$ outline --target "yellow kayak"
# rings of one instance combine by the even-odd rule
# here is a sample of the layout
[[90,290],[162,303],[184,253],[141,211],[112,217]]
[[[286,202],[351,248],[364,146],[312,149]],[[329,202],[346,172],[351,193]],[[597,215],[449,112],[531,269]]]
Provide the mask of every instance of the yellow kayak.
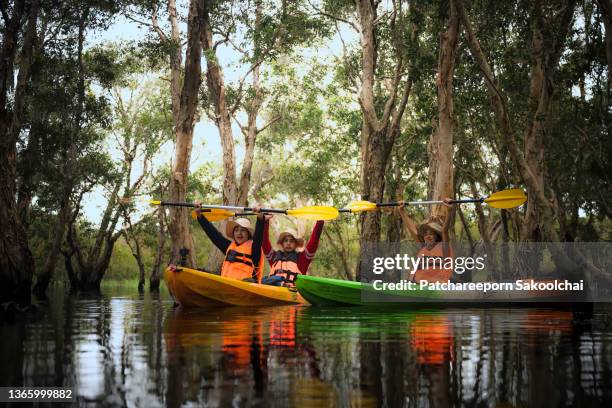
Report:
[[219,305],[250,306],[257,306],[303,304],[309,303],[295,290],[283,287],[257,284],[219,276],[215,274],[187,268],[179,268],[174,271],[166,269],[164,276],[167,286],[177,302],[186,307],[202,307]]

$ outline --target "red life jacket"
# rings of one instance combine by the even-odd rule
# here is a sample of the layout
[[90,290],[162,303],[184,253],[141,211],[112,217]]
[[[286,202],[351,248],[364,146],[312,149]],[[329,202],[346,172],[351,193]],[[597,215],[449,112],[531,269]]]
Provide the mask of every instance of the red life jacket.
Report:
[[262,269],[264,260],[263,253],[260,257],[260,261],[258,265],[253,265],[252,258],[252,240],[248,240],[240,245],[237,245],[233,240],[228,247],[221,271],[221,276],[241,280],[247,278],[253,278],[257,280],[257,282],[261,282]]
[[284,278],[284,286],[295,287],[295,281],[297,277],[301,272],[298,267],[297,263],[299,254],[297,251],[286,252],[282,251],[276,251],[272,262],[270,276],[279,276]]
[[450,280],[453,271],[451,267],[447,269],[434,267],[427,268],[427,263],[437,266],[441,264],[443,267],[446,262],[446,258],[453,258],[453,252],[449,246],[446,255],[442,243],[438,243],[429,249],[424,245],[418,252],[417,257],[421,257],[422,260],[419,268],[413,276],[413,281],[418,282],[421,280],[425,280],[429,282],[446,282]]
[[270,346],[292,347],[290,348],[296,347],[296,315],[297,311],[295,308],[291,308],[287,314],[283,311],[273,316],[273,320],[270,321],[270,335],[269,342]]

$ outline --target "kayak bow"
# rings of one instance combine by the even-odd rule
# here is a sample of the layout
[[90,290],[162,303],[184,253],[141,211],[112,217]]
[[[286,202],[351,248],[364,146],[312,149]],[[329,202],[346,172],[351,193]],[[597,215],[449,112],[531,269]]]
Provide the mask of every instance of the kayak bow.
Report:
[[307,303],[297,291],[284,287],[265,285],[223,277],[215,274],[187,268],[179,268],[175,270],[168,268],[165,272],[164,277],[170,291],[177,302],[186,307],[199,307],[219,305],[252,306],[280,305],[303,304]]

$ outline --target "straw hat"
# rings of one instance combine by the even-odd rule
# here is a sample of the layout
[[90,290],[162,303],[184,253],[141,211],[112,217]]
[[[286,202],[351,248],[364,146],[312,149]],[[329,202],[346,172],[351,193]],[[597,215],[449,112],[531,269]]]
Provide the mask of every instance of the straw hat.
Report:
[[233,239],[233,232],[235,227],[239,226],[247,229],[250,233],[251,239],[254,235],[254,229],[251,225],[250,221],[245,218],[239,218],[237,219],[228,221],[226,225],[226,236],[231,239]]
[[304,240],[301,238],[296,236],[299,235],[293,230],[287,230],[280,233],[277,240],[277,244],[282,246],[282,243],[285,238],[285,237],[290,236],[296,240],[296,247],[302,247],[304,244]]
[[439,237],[441,241],[442,237],[442,227],[438,222],[432,221],[428,221],[424,222],[418,226],[418,234],[421,240],[423,240],[424,234],[426,229],[429,229],[433,230]]

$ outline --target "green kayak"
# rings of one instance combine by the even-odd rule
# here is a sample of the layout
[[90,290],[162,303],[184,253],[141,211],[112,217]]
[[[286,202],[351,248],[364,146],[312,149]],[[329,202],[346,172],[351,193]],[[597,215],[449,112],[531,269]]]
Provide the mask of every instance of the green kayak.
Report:
[[383,305],[388,306],[399,305],[403,303],[410,303],[421,302],[430,304],[442,299],[442,292],[425,290],[401,291],[379,291],[375,290],[373,285],[359,282],[327,278],[316,277],[305,275],[300,275],[296,283],[297,288],[301,295],[313,305],[320,306],[365,305]]
[[300,275],[296,283],[299,292],[307,301],[316,306],[382,306],[389,307],[407,305],[415,307],[499,306],[506,305],[516,305],[531,306],[538,304],[553,306],[565,305],[577,298],[568,291],[552,290],[491,290],[484,292],[480,290],[448,290],[422,289],[382,290],[372,284],[343,280]]

